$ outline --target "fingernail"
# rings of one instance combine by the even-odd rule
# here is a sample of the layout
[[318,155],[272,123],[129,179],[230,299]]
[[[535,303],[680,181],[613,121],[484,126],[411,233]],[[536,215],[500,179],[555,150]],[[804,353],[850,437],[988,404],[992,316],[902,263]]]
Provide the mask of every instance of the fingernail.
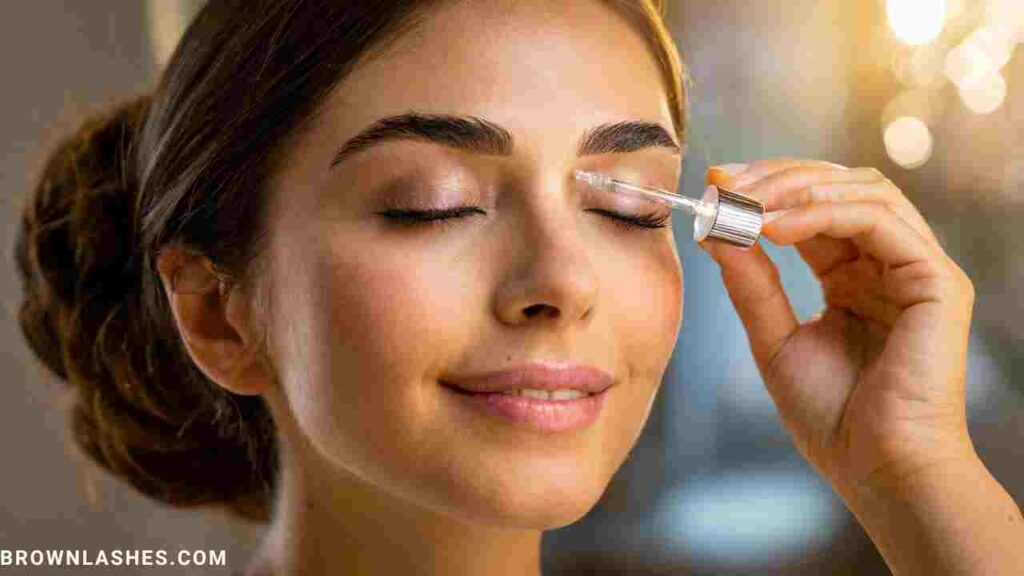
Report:
[[721,165],[712,166],[711,169],[722,171],[732,176],[735,176],[744,172],[749,168],[749,164],[739,163],[729,163]]
[[784,209],[775,211],[771,212],[766,212],[763,217],[763,223],[766,224],[773,221],[778,219],[786,214],[791,210],[788,209]]

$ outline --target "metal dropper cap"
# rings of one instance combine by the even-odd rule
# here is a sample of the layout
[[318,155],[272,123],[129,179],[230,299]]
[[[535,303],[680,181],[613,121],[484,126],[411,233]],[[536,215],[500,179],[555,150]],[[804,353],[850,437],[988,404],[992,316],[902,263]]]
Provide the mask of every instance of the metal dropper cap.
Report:
[[753,199],[710,184],[705,190],[701,202],[695,210],[694,239],[699,242],[708,239],[715,239],[748,249],[757,242],[761,232],[765,206]]
[[574,177],[600,190],[637,196],[661,204],[666,204],[674,209],[684,210],[695,217],[694,239],[699,242],[709,238],[745,248],[753,247],[760,235],[765,210],[763,204],[752,198],[712,185],[707,187],[701,200],[669,192],[659,188],[641,185],[613,178],[597,172],[577,170]]

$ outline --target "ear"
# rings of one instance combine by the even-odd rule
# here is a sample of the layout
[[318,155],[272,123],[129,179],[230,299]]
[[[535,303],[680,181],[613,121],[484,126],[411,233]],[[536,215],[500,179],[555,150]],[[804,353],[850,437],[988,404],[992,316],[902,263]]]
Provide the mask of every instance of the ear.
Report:
[[240,395],[259,395],[266,391],[273,380],[273,373],[259,341],[260,336],[254,328],[250,300],[234,285],[230,285],[216,275],[208,259],[178,246],[161,249],[156,263],[177,327],[189,356],[206,376],[225,389]]

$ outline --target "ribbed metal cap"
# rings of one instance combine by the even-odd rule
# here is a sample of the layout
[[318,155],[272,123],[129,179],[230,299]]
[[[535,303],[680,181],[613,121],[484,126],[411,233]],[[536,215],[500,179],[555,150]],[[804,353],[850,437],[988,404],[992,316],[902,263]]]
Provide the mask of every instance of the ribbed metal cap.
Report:
[[763,204],[752,198],[711,185],[706,189],[702,199],[703,203],[696,216],[694,227],[694,240],[701,241],[709,238],[726,242],[733,245],[748,248],[754,245],[760,236],[765,210]]

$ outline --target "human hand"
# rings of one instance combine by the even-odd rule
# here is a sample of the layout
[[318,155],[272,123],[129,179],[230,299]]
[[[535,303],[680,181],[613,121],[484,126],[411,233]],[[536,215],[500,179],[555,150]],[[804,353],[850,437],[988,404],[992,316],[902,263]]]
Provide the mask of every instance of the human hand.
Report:
[[937,463],[977,459],[967,431],[964,396],[967,345],[974,295],[971,279],[947,255],[921,215],[897,187],[874,168],[850,169],[821,161],[784,159],[755,162],[742,173],[712,168],[707,181],[756,198],[765,204],[767,212],[786,211],[764,224],[763,237],[778,245],[794,245],[822,285],[826,307],[817,317],[800,324],[781,285],[776,268],[759,245],[746,252],[723,244],[703,243],[704,248],[720,265],[724,282],[747,332],[755,361],[784,424],[802,455],[844,495],[881,485],[911,481],[915,473]]

